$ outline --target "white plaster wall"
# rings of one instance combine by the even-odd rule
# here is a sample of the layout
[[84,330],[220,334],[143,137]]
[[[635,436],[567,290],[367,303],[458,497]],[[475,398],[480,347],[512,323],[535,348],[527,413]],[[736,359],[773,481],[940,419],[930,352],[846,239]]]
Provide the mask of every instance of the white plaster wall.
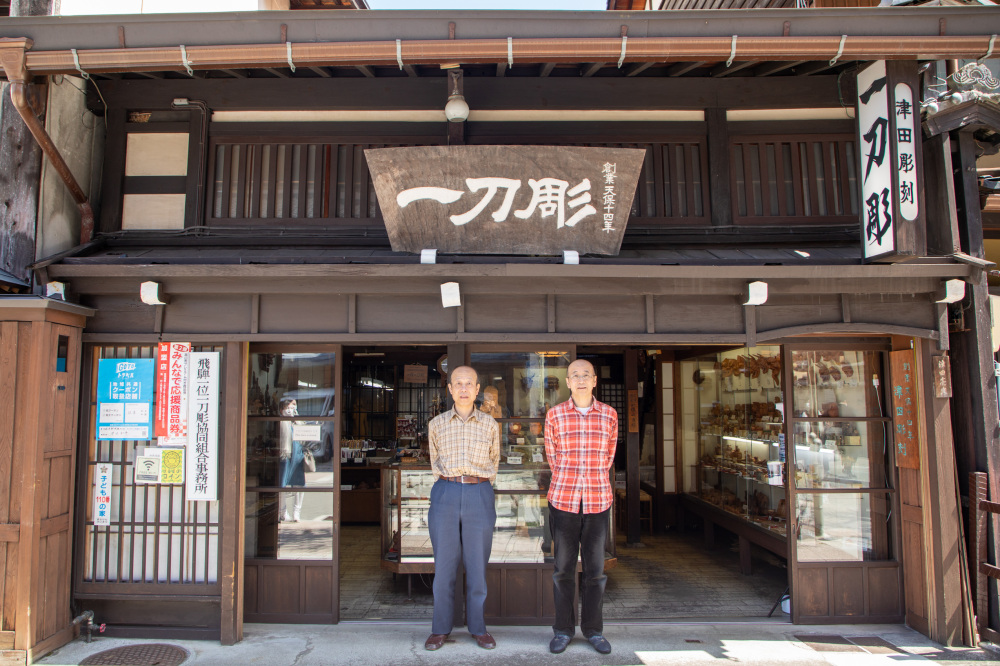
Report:
[[279,10],[289,10],[289,0],[60,0],[54,13],[61,15],[143,14],[164,13],[180,13]]
[[[47,131],[81,187],[94,203],[99,193],[93,174],[98,172],[103,159],[104,129],[103,120],[86,109],[83,80],[75,77],[57,76],[50,79],[45,125]],[[58,173],[48,160],[44,158],[42,172],[38,231],[36,242],[36,258],[43,258],[71,248],[78,244],[80,217],[76,204]]]

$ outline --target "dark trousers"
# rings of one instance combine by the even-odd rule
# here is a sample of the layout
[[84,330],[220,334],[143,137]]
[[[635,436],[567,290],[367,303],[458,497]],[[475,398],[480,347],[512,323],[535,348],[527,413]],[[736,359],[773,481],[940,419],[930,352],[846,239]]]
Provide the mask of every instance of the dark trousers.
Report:
[[428,523],[435,564],[435,575],[433,583],[434,606],[432,628],[433,634],[449,634],[454,626],[454,601],[458,566],[460,557],[464,565],[466,580],[466,624],[471,635],[481,635],[486,633],[484,606],[487,594],[486,567],[490,556],[496,516],[493,486],[489,483],[465,484],[439,479],[432,487]]
[[552,536],[555,569],[553,574],[555,613],[555,623],[553,627],[555,634],[574,635],[576,623],[575,595],[577,586],[576,564],[579,556],[582,561],[582,611],[580,625],[582,633],[586,638],[603,633],[603,618],[602,614],[603,598],[607,578],[604,572],[605,543],[608,531],[609,509],[597,514],[590,514],[566,512],[549,505],[549,524]]

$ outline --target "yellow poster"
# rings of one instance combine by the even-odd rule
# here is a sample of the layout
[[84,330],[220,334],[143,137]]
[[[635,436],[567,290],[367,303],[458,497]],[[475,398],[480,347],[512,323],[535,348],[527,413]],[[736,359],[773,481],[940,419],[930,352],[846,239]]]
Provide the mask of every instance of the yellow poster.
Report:
[[160,482],[163,484],[182,484],[184,480],[184,449],[163,449],[161,455],[161,478]]

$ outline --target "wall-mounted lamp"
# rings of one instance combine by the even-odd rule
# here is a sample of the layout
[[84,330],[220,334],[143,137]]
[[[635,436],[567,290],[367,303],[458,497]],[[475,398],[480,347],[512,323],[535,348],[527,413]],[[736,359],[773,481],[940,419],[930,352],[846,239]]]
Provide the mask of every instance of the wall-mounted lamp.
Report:
[[469,116],[470,108],[463,95],[463,74],[462,69],[448,70],[449,92],[448,100],[445,106],[445,113],[446,119],[450,122],[463,122],[467,120]]
[[956,279],[952,279],[946,281],[936,292],[934,298],[937,303],[944,303],[948,304],[958,302],[965,298],[966,284],[964,280]]
[[441,283],[442,306],[446,308],[449,307],[459,307],[461,304],[459,283],[455,282]]
[[762,281],[755,281],[747,284],[742,293],[741,297],[743,305],[762,305],[767,301],[768,295],[768,286],[766,282]]
[[140,284],[140,297],[142,302],[149,305],[164,305],[169,302],[169,298],[166,294],[161,292],[161,286],[159,282],[147,281]]

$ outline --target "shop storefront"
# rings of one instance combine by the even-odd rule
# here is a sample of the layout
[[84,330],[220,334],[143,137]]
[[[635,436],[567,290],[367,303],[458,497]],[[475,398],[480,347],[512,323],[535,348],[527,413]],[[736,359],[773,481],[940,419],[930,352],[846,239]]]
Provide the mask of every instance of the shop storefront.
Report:
[[[760,595],[776,602],[788,593],[794,623],[901,622],[931,633],[941,558],[927,553],[935,525],[959,510],[934,498],[939,462],[953,456],[947,395],[937,389],[930,368],[948,349],[947,293],[958,282],[979,280],[984,266],[951,255],[927,256],[925,210],[894,228],[876,205],[872,230],[858,221],[871,207],[864,184],[868,141],[845,107],[870,104],[852,75],[758,77],[753,84],[715,77],[551,77],[545,89],[467,65],[463,76],[375,78],[352,71],[387,64],[322,65],[317,77],[101,80],[108,144],[98,241],[39,263],[37,269],[93,311],[83,330],[71,600],[120,634],[240,639],[244,622],[332,622],[390,616],[355,614],[361,584],[345,573],[360,562],[409,604],[434,572],[427,532],[426,422],[448,407],[447,369],[468,362],[480,372],[479,407],[499,419],[503,447],[487,614],[493,624],[548,624],[553,614],[545,494],[548,478],[541,427],[547,409],[566,399],[565,368],[577,357],[592,361],[598,376],[597,396],[619,410],[620,430],[606,570],[641,582],[643,599],[676,600],[677,593],[633,562],[637,542],[697,536],[704,555],[733,546],[736,554],[712,564],[751,578],[767,565],[773,574]],[[101,438],[101,360],[154,360],[162,343],[189,343],[192,353],[217,354],[216,492],[196,501],[186,483],[139,482],[138,461],[164,456],[154,438]],[[446,126],[426,118],[461,77],[472,106],[490,113]],[[893,83],[917,85],[917,62],[872,59]],[[893,241],[895,257],[872,250],[873,236]],[[107,486],[110,510],[98,516],[96,489]],[[416,606],[399,603],[396,617],[421,618]],[[650,617],[640,605],[628,619]]]

